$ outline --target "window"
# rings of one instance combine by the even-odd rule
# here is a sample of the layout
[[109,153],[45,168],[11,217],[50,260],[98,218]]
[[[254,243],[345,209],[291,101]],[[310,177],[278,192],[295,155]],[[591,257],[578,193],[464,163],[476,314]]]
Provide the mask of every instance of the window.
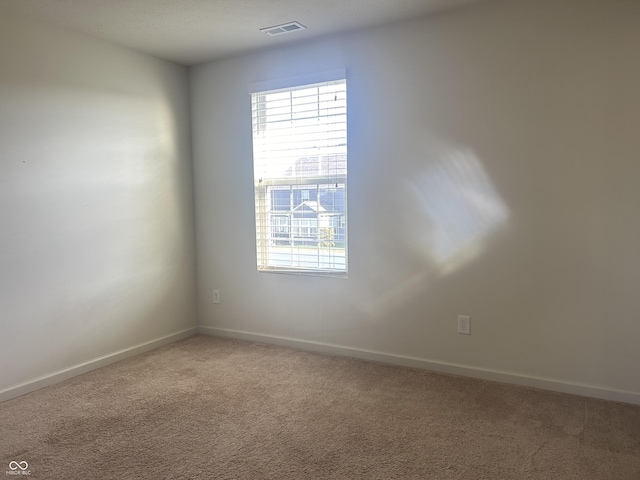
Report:
[[329,72],[330,78],[314,82],[300,82],[296,85],[277,88],[266,88],[263,84],[252,87],[252,111],[257,263],[258,271],[347,276],[347,120],[346,81],[343,72]]

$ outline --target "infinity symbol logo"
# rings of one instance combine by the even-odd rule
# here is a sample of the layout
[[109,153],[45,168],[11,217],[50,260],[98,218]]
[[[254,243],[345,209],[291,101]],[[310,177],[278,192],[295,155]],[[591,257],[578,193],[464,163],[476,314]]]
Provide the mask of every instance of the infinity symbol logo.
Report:
[[19,468],[22,470],[27,470],[28,468],[28,463],[25,461],[17,462],[12,460],[9,464],[9,468],[12,470],[16,470]]

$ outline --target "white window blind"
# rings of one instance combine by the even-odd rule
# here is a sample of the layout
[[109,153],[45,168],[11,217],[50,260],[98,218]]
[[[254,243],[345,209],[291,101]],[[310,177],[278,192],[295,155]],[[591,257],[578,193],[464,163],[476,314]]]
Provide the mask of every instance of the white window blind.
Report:
[[257,261],[258,271],[344,276],[347,272],[347,114],[346,79],[339,79],[251,93],[252,111]]

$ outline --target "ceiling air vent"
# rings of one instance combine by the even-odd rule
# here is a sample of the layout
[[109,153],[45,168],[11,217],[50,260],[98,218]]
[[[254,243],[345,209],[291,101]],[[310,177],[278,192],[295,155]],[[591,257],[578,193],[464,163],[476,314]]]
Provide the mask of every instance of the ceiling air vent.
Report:
[[260,29],[263,32],[270,36],[275,36],[293,32],[299,30],[306,29],[306,27],[298,22],[291,22],[279,25]]

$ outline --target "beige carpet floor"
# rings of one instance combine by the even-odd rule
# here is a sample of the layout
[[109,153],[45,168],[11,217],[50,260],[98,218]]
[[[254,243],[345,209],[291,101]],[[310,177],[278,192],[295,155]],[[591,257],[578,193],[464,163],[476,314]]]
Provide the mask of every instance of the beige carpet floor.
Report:
[[525,479],[640,480],[640,406],[616,403],[331,356],[261,344],[202,336],[196,336],[0,404],[0,474],[8,478],[28,478],[5,473],[22,471],[14,462],[27,462],[32,479],[348,479]]

